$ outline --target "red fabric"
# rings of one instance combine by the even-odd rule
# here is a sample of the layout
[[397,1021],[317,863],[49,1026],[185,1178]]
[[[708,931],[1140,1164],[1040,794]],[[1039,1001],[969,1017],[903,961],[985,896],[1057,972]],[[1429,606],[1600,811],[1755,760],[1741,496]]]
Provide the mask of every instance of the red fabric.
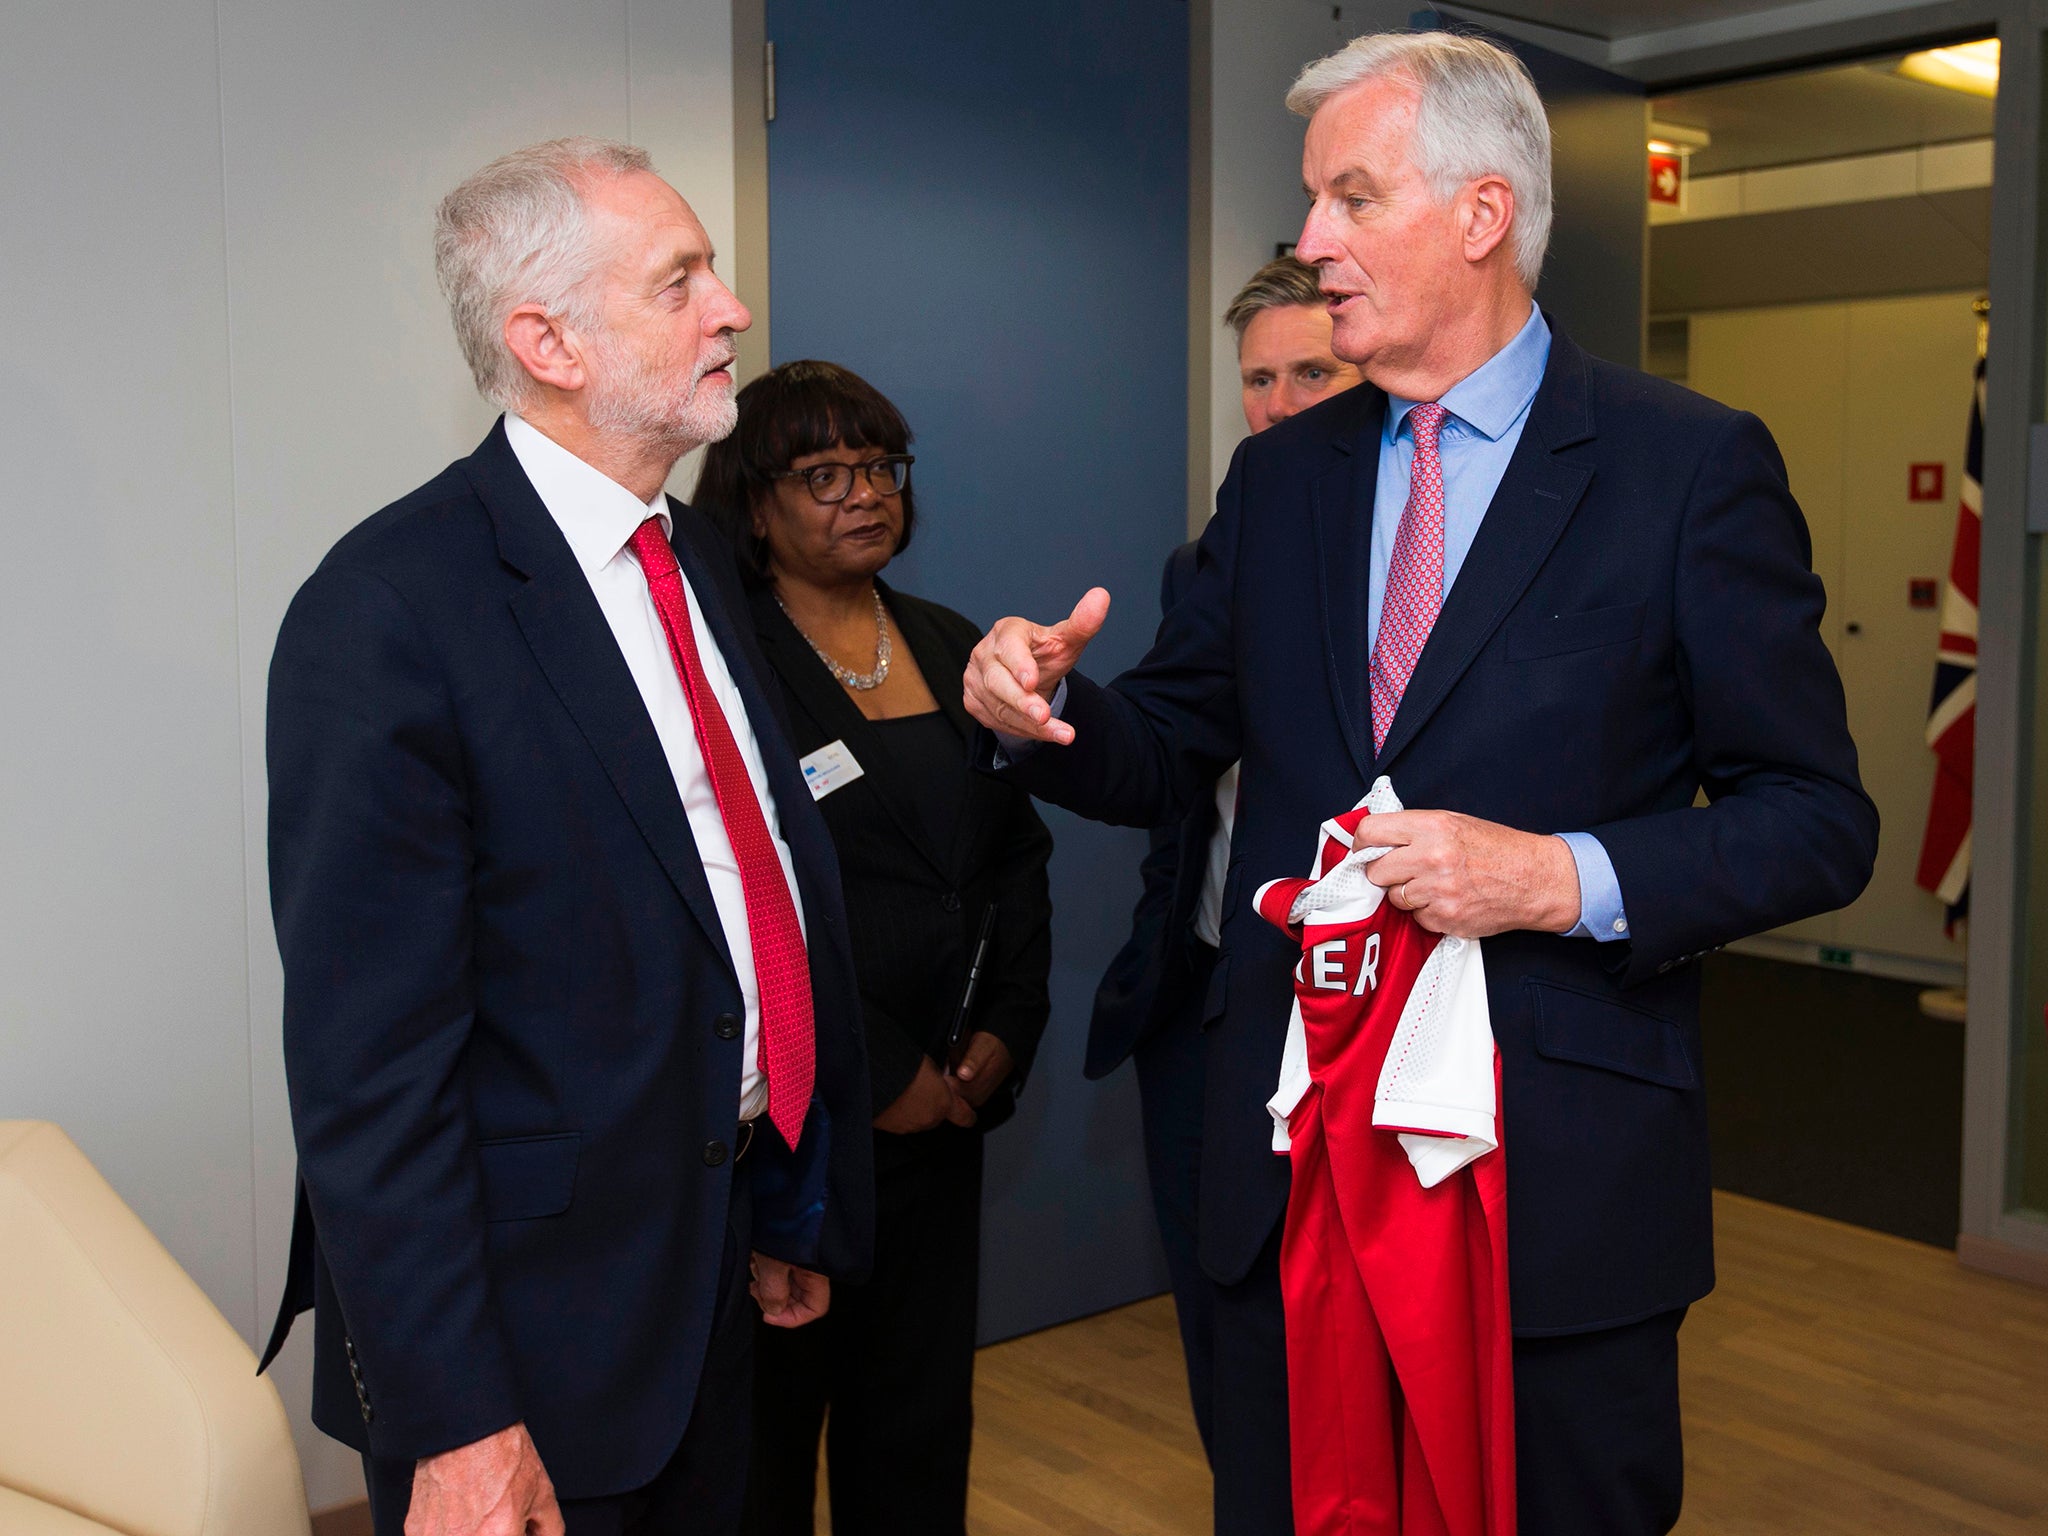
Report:
[[723,711],[704,674],[676,559],[658,518],[651,517],[638,528],[629,543],[646,576],[670,647],[722,818],[740,872],[760,1002],[760,1064],[768,1082],[768,1118],[791,1148],[797,1145],[812,1094],[815,1068],[814,1016],[807,951],[791,891],[744,760]]
[[1415,443],[1410,472],[1410,489],[1391,555],[1379,629],[1368,664],[1375,747],[1383,748],[1397,708],[1441,607],[1444,569],[1444,494],[1438,436],[1447,411],[1438,403],[1415,405],[1408,417]]
[[[1288,926],[1285,912],[1306,881],[1283,881],[1261,893],[1261,912],[1299,936],[1305,957],[1295,976],[1314,1086],[1290,1118],[1291,1191],[1282,1241],[1281,1272],[1286,1324],[1296,1531],[1302,1536],[1511,1536],[1516,1528],[1513,1400],[1503,1152],[1497,1148],[1432,1189],[1423,1189],[1395,1131],[1371,1125],[1378,1080],[1408,993],[1438,938],[1385,900],[1363,922]],[[1338,820],[1349,831],[1366,815],[1361,809]],[[1330,867],[1335,839],[1326,839],[1321,869]],[[1496,1103],[1500,1092],[1499,1057],[1494,1058]]]
[[1964,478],[1942,615],[1926,740],[1938,759],[1915,877],[1917,885],[1941,897],[1948,905],[1948,928],[1951,938],[1967,910],[1973,810],[1974,725],[1978,642],[1985,361],[1978,359],[1967,440]]

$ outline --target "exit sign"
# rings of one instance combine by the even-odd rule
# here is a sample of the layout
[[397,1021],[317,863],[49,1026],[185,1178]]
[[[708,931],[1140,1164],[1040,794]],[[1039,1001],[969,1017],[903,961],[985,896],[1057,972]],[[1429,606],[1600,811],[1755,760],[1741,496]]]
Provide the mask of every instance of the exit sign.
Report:
[[1650,202],[1675,207],[1681,205],[1684,180],[1683,158],[1677,154],[1650,152],[1648,159],[1648,189]]

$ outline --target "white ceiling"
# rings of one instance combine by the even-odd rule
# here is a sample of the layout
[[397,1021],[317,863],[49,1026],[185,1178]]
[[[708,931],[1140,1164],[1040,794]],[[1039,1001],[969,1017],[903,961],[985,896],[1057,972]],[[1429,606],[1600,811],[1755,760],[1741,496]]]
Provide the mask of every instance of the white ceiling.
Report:
[[1484,10],[1494,14],[1608,40],[1631,35],[1724,20],[1787,8],[1788,0],[1478,0],[1461,8],[1469,11]]
[[1893,72],[1893,58],[1738,82],[1652,97],[1652,116],[1656,121],[1705,129],[1713,136],[1711,145],[1690,157],[1689,174],[1704,175],[1990,136],[1993,130],[1993,101],[1901,77]]

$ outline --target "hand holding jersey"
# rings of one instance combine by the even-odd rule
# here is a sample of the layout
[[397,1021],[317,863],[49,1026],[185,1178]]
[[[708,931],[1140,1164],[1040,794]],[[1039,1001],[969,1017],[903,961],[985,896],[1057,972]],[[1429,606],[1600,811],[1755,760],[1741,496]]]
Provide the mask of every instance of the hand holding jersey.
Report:
[[1441,811],[1401,811],[1384,817],[1375,816],[1370,836],[1386,855],[1370,862],[1369,880],[1390,892],[1389,899],[1431,932],[1475,939],[1520,930],[1568,934],[1582,920],[1578,868],[1569,845],[1556,836],[1525,832],[1466,815]]

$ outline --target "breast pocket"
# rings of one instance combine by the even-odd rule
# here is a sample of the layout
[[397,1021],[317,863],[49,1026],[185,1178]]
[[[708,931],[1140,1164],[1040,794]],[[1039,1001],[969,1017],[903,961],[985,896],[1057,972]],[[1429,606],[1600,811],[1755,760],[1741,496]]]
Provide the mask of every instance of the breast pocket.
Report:
[[1524,661],[1590,650],[1631,642],[1641,636],[1646,605],[1638,603],[1567,613],[1528,616],[1511,620],[1504,630],[1508,661]]

